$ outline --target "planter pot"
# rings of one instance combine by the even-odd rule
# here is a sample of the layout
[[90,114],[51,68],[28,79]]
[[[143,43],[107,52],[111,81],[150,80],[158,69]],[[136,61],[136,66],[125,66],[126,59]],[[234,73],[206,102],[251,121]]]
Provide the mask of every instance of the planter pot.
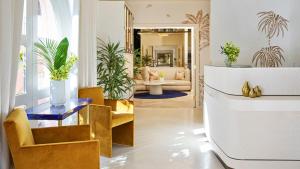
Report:
[[160,82],[164,82],[164,78],[160,78]]
[[50,101],[51,105],[56,106],[64,105],[66,102],[65,85],[65,80],[58,81],[54,80],[51,80],[50,85]]

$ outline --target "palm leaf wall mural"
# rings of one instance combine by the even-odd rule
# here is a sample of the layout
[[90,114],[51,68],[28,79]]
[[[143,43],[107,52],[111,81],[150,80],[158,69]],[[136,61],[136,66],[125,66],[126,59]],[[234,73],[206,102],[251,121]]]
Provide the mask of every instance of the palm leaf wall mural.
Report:
[[206,47],[209,46],[209,26],[210,28],[209,19],[209,14],[204,14],[202,10],[199,10],[196,15],[190,14],[186,14],[186,20],[181,23],[186,24],[198,24],[199,26],[199,46],[200,50],[201,50]]
[[262,12],[258,13],[259,18],[261,18],[261,19],[258,25],[258,30],[262,32],[266,33],[268,38],[271,39],[276,35],[277,38],[281,33],[283,38],[284,36],[284,31],[287,30],[288,30],[288,20],[277,14],[272,11],[268,11],[270,12]]
[[259,51],[254,54],[252,61],[255,65],[255,66],[268,67],[277,67],[282,66],[282,65],[285,60],[284,56],[283,55],[284,51],[281,47],[277,46],[272,46],[271,43],[272,38],[281,36],[282,35],[283,38],[284,36],[285,31],[288,31],[288,20],[272,11],[269,11],[265,12],[259,12],[258,15],[260,19],[259,23],[258,24],[258,30],[266,34],[266,36],[268,39],[268,47],[263,48]]
[[[209,14],[203,14],[205,13],[201,10],[199,10],[196,15],[190,14],[186,14],[186,20],[181,23],[186,24],[197,24],[199,27],[199,49],[200,51],[204,48],[208,46],[209,46],[210,42],[210,35],[209,37],[210,31],[210,25],[209,18],[210,20]],[[202,75],[199,80],[200,80],[199,85],[200,83],[200,102],[203,102],[204,86],[204,78]]]

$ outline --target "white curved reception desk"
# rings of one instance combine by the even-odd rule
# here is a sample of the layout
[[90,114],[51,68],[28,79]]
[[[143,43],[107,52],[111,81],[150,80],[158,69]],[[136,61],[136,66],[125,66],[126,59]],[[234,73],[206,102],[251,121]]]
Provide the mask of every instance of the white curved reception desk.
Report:
[[[204,101],[204,121],[207,134],[214,150],[224,162],[227,166],[237,169],[300,169],[300,68],[233,68],[209,66],[205,66],[204,76],[205,78]],[[259,85],[262,89],[264,96],[254,99],[243,97],[241,89],[245,81],[249,81],[251,86]]]

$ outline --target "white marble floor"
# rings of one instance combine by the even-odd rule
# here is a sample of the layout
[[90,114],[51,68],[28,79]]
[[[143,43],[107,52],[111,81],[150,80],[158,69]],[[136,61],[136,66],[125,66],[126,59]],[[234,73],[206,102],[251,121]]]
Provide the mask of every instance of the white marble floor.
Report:
[[135,140],[135,148],[127,147],[116,145],[113,146],[113,157],[112,159],[101,157],[101,168],[104,169],[224,169],[224,168],[217,158],[210,150],[203,128],[202,115],[201,111],[191,108],[171,108],[141,107],[137,107],[135,110],[136,115]]

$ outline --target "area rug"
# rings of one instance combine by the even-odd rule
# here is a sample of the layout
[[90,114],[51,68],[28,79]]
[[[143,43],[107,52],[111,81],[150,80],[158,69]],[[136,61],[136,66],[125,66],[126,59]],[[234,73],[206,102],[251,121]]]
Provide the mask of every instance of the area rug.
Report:
[[149,92],[141,93],[134,94],[134,98],[143,99],[164,99],[173,98],[187,96],[187,93],[182,92],[178,91],[163,91],[163,94],[161,95],[150,95]]

